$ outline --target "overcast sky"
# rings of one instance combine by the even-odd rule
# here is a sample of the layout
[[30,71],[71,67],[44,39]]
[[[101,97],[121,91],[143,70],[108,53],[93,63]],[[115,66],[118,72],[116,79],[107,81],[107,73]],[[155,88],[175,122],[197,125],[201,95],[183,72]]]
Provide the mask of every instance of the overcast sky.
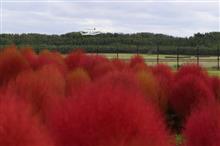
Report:
[[79,31],[94,27],[104,32],[117,32],[128,33],[145,32],[162,33],[171,35],[184,37],[193,35],[194,33],[201,32],[220,31],[220,0],[193,0],[193,2],[190,0],[165,0],[152,0],[145,2],[140,0],[137,2],[126,0],[107,0],[95,1],[83,0],[85,2],[73,0],[27,0],[2,0],[1,4],[2,10],[2,18],[1,23],[2,33],[36,33],[59,34],[76,31]]

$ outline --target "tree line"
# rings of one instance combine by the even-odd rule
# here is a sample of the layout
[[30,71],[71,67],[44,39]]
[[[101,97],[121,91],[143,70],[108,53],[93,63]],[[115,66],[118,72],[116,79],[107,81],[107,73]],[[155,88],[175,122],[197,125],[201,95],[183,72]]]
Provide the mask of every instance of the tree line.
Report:
[[83,48],[86,52],[111,53],[116,53],[114,52],[123,53],[149,53],[153,54],[157,53],[166,54],[176,54],[178,49],[179,53],[187,55],[188,54],[192,55],[198,53],[198,49],[201,55],[214,55],[219,52],[217,48],[220,44],[220,32],[211,32],[202,34],[198,33],[190,37],[176,37],[162,34],[146,33],[123,34],[121,33],[108,33],[100,34],[93,36],[83,36],[78,32],[72,32],[60,35],[52,35],[31,33],[25,34],[0,34],[0,48],[3,48],[9,45],[15,45],[19,47],[26,47],[30,46],[38,52],[44,49],[54,50],[63,53],[68,53],[78,48]]

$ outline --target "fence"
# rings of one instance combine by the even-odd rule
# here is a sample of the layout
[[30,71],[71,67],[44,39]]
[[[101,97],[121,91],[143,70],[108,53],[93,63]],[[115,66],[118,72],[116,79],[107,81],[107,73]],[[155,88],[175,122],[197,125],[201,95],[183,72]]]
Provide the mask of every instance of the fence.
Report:
[[[161,54],[159,45],[158,47],[157,45],[155,53],[140,53],[138,49],[136,50],[136,54],[143,56],[143,57],[147,63],[152,65],[156,64],[163,63],[167,64],[176,68],[179,68],[182,64],[187,63],[195,63],[204,67],[210,70],[220,70],[220,50],[219,46],[217,47],[216,48],[215,53],[217,54],[213,55],[207,55],[205,54],[210,54],[206,52],[208,51],[197,46],[194,50],[194,53],[189,55],[185,55],[187,51],[186,49],[181,47],[177,47],[175,51],[175,54],[169,55],[171,54]],[[119,53],[118,49],[115,49],[115,52],[111,53],[100,53],[97,48],[97,52],[95,53],[105,55],[109,58],[118,58],[126,60],[130,59],[134,54],[135,53]]]

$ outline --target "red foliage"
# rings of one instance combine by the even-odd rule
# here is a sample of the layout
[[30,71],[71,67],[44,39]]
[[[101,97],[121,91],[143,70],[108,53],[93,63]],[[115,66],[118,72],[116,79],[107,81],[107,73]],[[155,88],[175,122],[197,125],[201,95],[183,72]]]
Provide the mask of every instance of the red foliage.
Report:
[[70,70],[74,70],[76,68],[82,68],[86,69],[86,67],[93,63],[91,60],[91,58],[82,51],[80,50],[78,50],[69,54],[68,55],[65,59],[65,61],[69,69]]
[[66,92],[67,96],[76,97],[78,97],[82,92],[83,94],[83,89],[90,84],[91,80],[91,79],[89,75],[84,69],[79,68],[77,69],[76,69],[68,73],[66,79]]
[[136,55],[137,56],[133,56],[130,61],[129,63],[129,67],[135,72],[144,71],[151,71],[150,67],[148,66],[147,65],[145,62],[144,58],[142,56]]
[[217,77],[212,77],[210,78],[213,92],[216,98],[216,99],[220,100],[220,79]]
[[31,65],[32,69],[36,69],[38,65],[38,55],[34,52],[32,48],[23,48],[22,50],[21,48],[21,53],[24,57],[29,63]]
[[137,72],[136,76],[138,83],[139,86],[141,90],[145,96],[145,97],[150,98],[147,100],[150,100],[155,103],[158,107],[163,103],[159,103],[163,101],[160,101],[158,92],[159,90],[159,85],[157,81],[156,80],[155,76],[150,72],[142,71],[138,71],[140,72]]
[[115,88],[120,88],[128,92],[133,92],[141,94],[141,91],[138,85],[138,83],[135,77],[134,73],[127,71],[118,72],[120,71],[113,71],[115,72],[110,72],[110,73],[104,76],[99,80],[96,81],[96,86],[100,86],[100,89],[103,86],[108,86],[110,89]]
[[127,67],[129,67],[127,63],[120,59],[113,59],[112,62],[115,67],[118,71],[122,71],[130,69]]
[[162,119],[159,113],[157,113],[153,106],[149,103],[145,102],[144,98],[137,93],[126,90],[120,86],[115,86],[109,85],[107,81],[104,87],[98,83],[86,91],[79,99],[68,99],[63,106],[55,108],[48,116],[48,126],[55,139],[58,146],[104,146],[108,145],[135,146],[135,145],[142,146],[170,146],[169,136]]
[[[92,78],[96,76],[95,74],[96,70],[102,70],[98,73],[101,73],[101,71],[107,70],[105,66],[109,66],[105,64],[106,62],[109,63],[110,61],[103,56],[93,55],[87,55],[81,51],[79,50],[80,51],[76,51],[68,55],[65,59],[66,65],[67,63],[68,68],[70,71],[75,69],[77,68],[81,68],[86,70]],[[97,66],[99,67],[96,67]]]
[[15,79],[18,74],[25,70],[29,69],[30,67],[28,63],[25,59],[20,53],[20,52],[15,49],[17,48],[8,48],[4,50],[0,54],[0,85],[6,85],[10,79]]
[[103,76],[116,70],[115,66],[111,63],[113,62],[107,61],[105,62],[99,63],[95,65],[92,71],[91,75],[92,79],[97,79],[103,77]]
[[33,113],[39,113],[44,115],[47,109],[54,104],[56,103],[54,102],[59,102],[65,95],[65,81],[63,76],[62,75],[55,66],[51,65],[48,65],[43,67],[39,70],[35,72],[33,71],[24,72],[19,75],[16,79],[14,83],[12,82],[10,87],[9,88],[9,92],[12,91],[27,101],[32,104],[33,109]]
[[206,70],[205,70],[200,66],[199,66],[196,64],[186,64],[182,66],[181,67],[177,72],[175,76],[175,80],[178,80],[188,75],[194,75],[200,78],[200,79],[205,81],[207,85],[208,84],[210,83],[208,78],[208,74]]
[[129,64],[131,66],[129,67],[134,67],[138,64],[145,64],[144,58],[143,57],[139,55],[136,55],[132,57]]
[[56,66],[60,71],[62,73],[65,75],[67,72],[67,67],[65,63],[64,59],[60,53],[56,52],[49,52],[48,50],[44,50],[44,51],[40,53],[38,60],[38,68],[45,66],[43,65],[47,65],[51,64]]
[[26,104],[22,102],[16,100],[11,97],[5,97],[0,99],[0,128],[1,126],[0,134],[0,145],[3,146],[53,146],[52,141],[51,141],[43,128],[40,124],[35,117],[32,117]]
[[171,95],[169,100],[172,107],[179,116],[179,117],[184,118],[188,115],[189,115],[192,110],[199,104],[203,104],[215,101],[214,99],[215,99],[213,94],[211,90],[205,83],[201,78],[194,75],[188,75],[184,77],[183,77],[174,83],[174,84]]
[[153,73],[156,78],[156,83],[157,81],[159,86],[158,93],[158,98],[160,102],[159,101],[160,105],[160,106],[165,112],[168,107],[168,102],[171,92],[171,90],[174,78],[174,75],[171,68],[168,66],[164,64],[158,64],[160,65],[156,65],[153,69]]
[[219,146],[220,144],[220,105],[218,104],[210,104],[212,105],[204,106],[200,107],[200,108],[193,112],[187,121],[185,128],[184,134],[185,138],[185,145],[188,146]]

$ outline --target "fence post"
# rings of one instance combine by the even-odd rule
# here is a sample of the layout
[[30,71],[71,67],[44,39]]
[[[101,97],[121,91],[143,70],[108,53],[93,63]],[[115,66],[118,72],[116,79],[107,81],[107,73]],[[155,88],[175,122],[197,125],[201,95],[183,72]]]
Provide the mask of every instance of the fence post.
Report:
[[157,64],[159,64],[159,45],[157,45]]
[[137,47],[136,54],[139,55],[139,45],[137,45]]
[[220,66],[219,59],[220,61],[220,56],[219,52],[220,54],[219,46],[218,44],[217,49],[217,63],[218,67],[217,65],[218,70],[220,70]]
[[98,52],[98,47],[96,50],[96,54],[98,55],[99,51]]
[[198,45],[196,49],[197,53],[197,65],[199,65],[199,49]]
[[177,57],[177,70],[179,67],[179,48],[177,46],[176,54],[177,52],[176,56],[177,55],[176,59]]
[[116,49],[117,59],[119,58],[118,52],[118,48]]

